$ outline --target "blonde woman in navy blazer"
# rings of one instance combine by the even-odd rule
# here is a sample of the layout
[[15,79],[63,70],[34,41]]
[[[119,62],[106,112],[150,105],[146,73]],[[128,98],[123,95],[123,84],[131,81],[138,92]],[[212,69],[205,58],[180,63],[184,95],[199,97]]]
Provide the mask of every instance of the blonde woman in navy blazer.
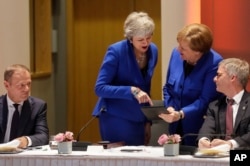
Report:
[[[218,64],[223,58],[215,51],[211,48],[213,40],[212,33],[206,25],[195,23],[185,26],[177,35],[177,40],[179,44],[178,48],[174,48],[171,56],[167,73],[166,82],[163,88],[164,99],[164,103],[170,114],[165,115],[161,113],[160,117],[169,123],[169,133],[173,134],[177,133],[183,135],[193,133],[197,134],[204,120],[204,116],[209,103],[218,97],[213,79],[216,74]],[[196,137],[192,136],[186,136],[181,142],[186,145],[196,145]]]
[[154,29],[154,23],[147,13],[141,12],[132,12],[125,21],[124,26],[124,31],[126,39],[110,45],[103,60],[95,86],[95,92],[100,97],[92,114],[99,117],[99,126],[102,140],[114,142],[124,141],[126,145],[143,145],[148,143],[150,138],[150,123],[141,111],[141,105],[148,104],[152,104],[150,96],[151,81],[158,57],[158,50],[155,44],[151,42]]

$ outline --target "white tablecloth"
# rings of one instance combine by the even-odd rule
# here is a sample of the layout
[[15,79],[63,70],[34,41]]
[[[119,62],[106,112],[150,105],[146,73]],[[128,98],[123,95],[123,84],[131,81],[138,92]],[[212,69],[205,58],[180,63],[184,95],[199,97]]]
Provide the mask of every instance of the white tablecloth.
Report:
[[[45,146],[38,150],[29,150],[16,154],[0,154],[0,166],[58,166],[153,166],[216,166],[229,166],[229,157],[219,158],[196,158],[190,155],[166,156],[163,155],[163,147],[147,147],[143,146],[137,147],[122,147],[110,149],[97,149],[95,148],[89,151],[73,151],[72,154],[66,155],[62,155],[58,154],[57,150],[50,150],[49,146]],[[122,152],[119,150],[127,148],[142,149],[142,151],[136,152]]]

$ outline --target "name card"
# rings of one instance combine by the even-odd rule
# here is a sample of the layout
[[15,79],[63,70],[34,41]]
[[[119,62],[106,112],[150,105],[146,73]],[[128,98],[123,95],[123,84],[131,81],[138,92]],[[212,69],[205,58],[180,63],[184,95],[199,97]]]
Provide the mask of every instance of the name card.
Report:
[[104,149],[102,145],[88,145],[87,150],[87,152],[102,152]]

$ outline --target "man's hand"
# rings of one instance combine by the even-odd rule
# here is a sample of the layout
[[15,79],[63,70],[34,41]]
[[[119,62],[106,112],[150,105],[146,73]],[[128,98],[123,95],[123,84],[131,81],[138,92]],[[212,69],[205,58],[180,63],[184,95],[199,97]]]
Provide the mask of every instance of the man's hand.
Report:
[[229,141],[224,140],[220,139],[214,139],[211,143],[211,147],[214,147],[220,145],[225,145],[225,144],[229,145],[230,149],[234,148],[233,147],[232,143]]
[[202,149],[211,148],[211,144],[210,140],[209,140],[205,138],[201,138],[198,143],[199,150],[200,149]]
[[20,143],[18,147],[18,148],[22,148],[23,149],[27,148],[28,144],[28,139],[24,136],[17,138],[20,142]]

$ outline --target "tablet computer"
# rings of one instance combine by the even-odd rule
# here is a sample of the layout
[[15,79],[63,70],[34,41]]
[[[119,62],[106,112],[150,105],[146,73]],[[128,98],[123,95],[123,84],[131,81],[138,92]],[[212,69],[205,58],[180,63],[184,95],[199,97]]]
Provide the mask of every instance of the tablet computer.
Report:
[[159,103],[158,105],[159,101],[153,101],[154,105],[152,106],[142,106],[141,109],[145,116],[150,120],[158,120],[162,119],[158,117],[159,114],[164,113],[168,114],[168,112],[164,106],[162,101],[160,104]]

